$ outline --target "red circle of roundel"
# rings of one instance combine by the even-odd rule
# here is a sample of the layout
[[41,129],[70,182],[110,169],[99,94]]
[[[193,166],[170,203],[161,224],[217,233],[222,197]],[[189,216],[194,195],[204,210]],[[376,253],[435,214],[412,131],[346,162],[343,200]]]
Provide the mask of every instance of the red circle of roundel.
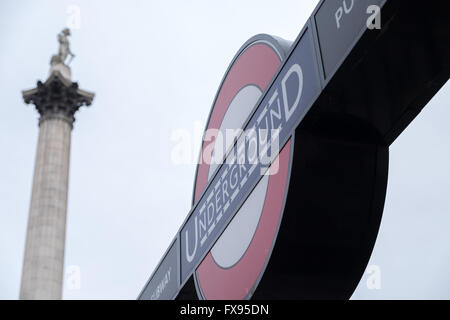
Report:
[[[206,299],[243,299],[250,298],[263,272],[272,250],[282,215],[289,176],[289,170],[291,163],[291,154],[293,147],[289,140],[279,153],[277,161],[278,165],[277,173],[270,175],[260,217],[250,243],[244,253],[234,265],[228,268],[221,267],[214,259],[210,251],[195,271],[196,288],[200,297]],[[272,38],[263,40],[256,37],[244,47],[229,69],[218,92],[206,129],[219,129],[231,103],[241,89],[249,85],[256,86],[262,93],[267,88],[281,63],[283,57],[272,42],[277,41]],[[194,202],[198,200],[207,185],[212,148],[204,143],[201,154],[202,158],[198,166],[194,189]],[[268,169],[273,173],[273,168]]]

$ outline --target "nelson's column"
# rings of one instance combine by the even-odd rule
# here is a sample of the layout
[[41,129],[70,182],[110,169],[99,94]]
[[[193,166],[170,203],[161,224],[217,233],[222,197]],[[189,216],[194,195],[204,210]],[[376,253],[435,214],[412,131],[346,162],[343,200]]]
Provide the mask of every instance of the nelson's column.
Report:
[[68,65],[74,56],[70,51],[68,38],[70,34],[70,29],[65,29],[58,35],[59,53],[51,57],[49,78],[43,83],[38,80],[36,88],[22,92],[25,103],[34,104],[40,116],[39,121],[39,134],[32,189],[32,194],[28,222],[20,294],[20,299],[61,299],[62,292],[67,205],[71,134],[74,121],[74,114],[83,105],[91,105],[95,94],[79,89],[77,82],[71,81],[71,71]]

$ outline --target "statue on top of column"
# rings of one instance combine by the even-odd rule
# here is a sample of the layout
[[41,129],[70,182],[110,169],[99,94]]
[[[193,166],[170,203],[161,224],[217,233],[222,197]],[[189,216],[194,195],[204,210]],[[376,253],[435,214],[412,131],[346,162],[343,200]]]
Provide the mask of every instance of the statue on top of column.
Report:
[[[70,50],[68,37],[71,35],[70,30],[71,29],[65,28],[58,35],[59,49],[58,54],[52,56],[51,60],[50,65],[63,64],[68,66],[75,56]],[[70,55],[70,59],[69,60],[66,64],[66,60],[69,55]]]

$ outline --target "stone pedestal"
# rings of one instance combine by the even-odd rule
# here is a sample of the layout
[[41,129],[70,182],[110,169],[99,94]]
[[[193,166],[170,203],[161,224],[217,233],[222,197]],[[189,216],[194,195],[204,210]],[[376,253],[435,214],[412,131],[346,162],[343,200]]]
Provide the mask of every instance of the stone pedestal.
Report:
[[20,294],[20,299],[61,299],[62,295],[66,222],[70,154],[71,132],[74,120],[74,114],[82,106],[91,104],[94,94],[79,89],[77,83],[73,83],[70,78],[70,70],[66,65],[52,68],[48,80],[44,83],[38,81],[37,88],[23,92],[23,96],[26,103],[33,103],[40,114],[39,125],[40,126],[29,216]]

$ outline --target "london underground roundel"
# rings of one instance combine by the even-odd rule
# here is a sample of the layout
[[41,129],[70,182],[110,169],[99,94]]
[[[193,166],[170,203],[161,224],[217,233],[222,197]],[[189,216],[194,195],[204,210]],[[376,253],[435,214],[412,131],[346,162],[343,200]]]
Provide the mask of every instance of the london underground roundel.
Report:
[[[194,274],[197,293],[202,299],[247,299],[251,297],[263,273],[275,242],[283,214],[293,150],[293,136],[283,147],[276,158],[245,201],[207,255],[199,265]],[[243,129],[262,94],[267,88],[286,55],[291,43],[265,35],[258,35],[249,40],[239,51],[228,69],[220,86],[210,114],[202,147],[201,160],[198,166],[194,187],[194,203],[197,201],[218,167],[218,163],[212,160],[215,155],[228,150],[234,141],[230,139],[208,139],[207,133],[216,130],[225,138],[227,130]]]
[[[194,186],[194,211],[181,230],[181,278],[191,278],[184,286],[187,298],[214,299],[284,299],[294,298],[348,299],[360,280],[366,266],[378,232],[385,198],[387,179],[388,147],[373,139],[373,131],[365,122],[342,113],[320,111],[320,105],[327,106],[327,100],[317,102],[319,112],[308,113],[308,103],[320,92],[318,76],[309,29],[301,34],[294,51],[286,41],[265,35],[253,37],[240,49],[226,72],[215,99],[206,128]],[[234,160],[226,164],[217,160],[238,157],[240,146],[252,150],[252,139],[241,141],[249,136],[247,129],[256,128],[279,128],[280,144],[271,150],[277,150],[265,171],[260,174],[251,173],[252,166],[240,165]],[[246,128],[238,140],[224,138],[228,131]],[[304,117],[298,127],[291,122]],[[227,220],[225,212],[236,212]],[[189,271],[197,260],[191,276]],[[254,140],[261,142],[262,134]],[[261,155],[261,143],[257,151]]]

